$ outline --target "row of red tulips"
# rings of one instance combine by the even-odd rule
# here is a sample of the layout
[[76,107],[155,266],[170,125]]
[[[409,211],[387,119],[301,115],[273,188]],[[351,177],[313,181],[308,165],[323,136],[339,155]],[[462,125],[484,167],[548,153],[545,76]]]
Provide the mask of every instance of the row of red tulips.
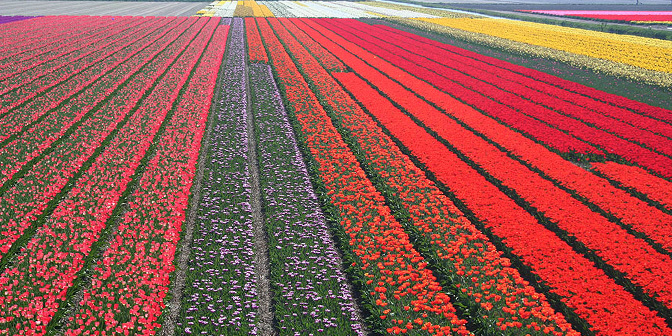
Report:
[[103,25],[87,31],[83,31],[79,34],[55,43],[52,45],[38,49],[39,52],[25,52],[15,57],[11,57],[3,59],[0,66],[0,80],[11,78],[14,81],[16,76],[22,74],[30,69],[44,67],[48,67],[50,63],[62,63],[65,59],[77,56],[81,50],[91,49],[103,40],[116,32],[126,30],[132,25],[141,23],[136,21],[128,19],[120,20],[119,26]]
[[[499,148],[512,154],[525,164],[542,173],[548,178],[554,180],[555,184],[564,188],[568,188],[569,192],[587,200],[591,203],[599,206],[628,226],[656,238],[661,245],[669,247],[669,225],[659,225],[665,223],[672,223],[672,217],[658,210],[623,191],[612,186],[606,181],[580,168],[521,135],[468,107],[442,106],[443,102],[450,101],[450,97],[445,94],[435,93],[430,95],[424,95],[427,100],[443,108],[444,112],[485,138],[497,144]],[[419,93],[418,88],[423,88],[420,84],[414,85],[419,80],[407,77],[395,76],[398,81]],[[430,117],[438,124],[449,124],[455,122],[443,114],[436,112]],[[385,65],[374,58],[368,57],[369,62],[380,66]],[[348,41],[359,41],[357,37],[350,33]],[[650,216],[638,216],[645,212]]]
[[[490,71],[491,67],[462,63],[449,56],[456,54],[432,50],[431,47],[413,40],[401,38],[384,30],[372,28],[369,34],[359,36],[369,46],[374,46],[382,49],[384,53],[402,57],[438,74],[437,81],[451,81],[490,97],[495,98],[501,103],[509,106],[522,113],[532,116],[576,136],[575,130],[584,130],[581,134],[593,132],[603,133],[591,129],[590,127],[608,132],[614,135],[645,146],[665,155],[672,155],[672,141],[668,138],[672,133],[672,127],[668,124],[639,115],[632,116],[643,124],[652,124],[664,133],[657,134],[650,130],[637,127],[606,115],[617,109],[604,103],[600,108],[592,109],[577,105],[573,100],[567,101],[557,97],[557,91],[564,91],[559,89],[547,91],[529,88],[539,82],[529,78],[521,76],[516,80],[496,76]],[[359,28],[357,24],[345,25],[342,21],[340,27],[351,32]],[[583,140],[591,140],[587,138],[578,136]],[[513,73],[500,69],[500,72]]]
[[[11,64],[38,55],[52,51],[58,51],[58,44],[67,44],[70,39],[76,42],[78,38],[86,37],[93,32],[99,32],[111,24],[111,22],[98,20],[91,18],[86,18],[78,22],[76,17],[62,17],[48,18],[44,17],[32,22],[20,22],[16,25],[21,27],[44,23],[46,27],[32,31],[24,31],[20,29],[16,29],[12,32],[3,32],[3,37],[1,45],[4,52],[0,60],[0,68],[6,68]],[[51,24],[52,27],[47,27]]]
[[[624,188],[632,190],[637,193],[639,193],[656,202],[669,211],[672,211],[672,183],[666,180],[650,174],[644,170],[638,167],[624,165],[612,162],[604,163],[593,163],[592,168],[610,180],[615,182]],[[658,220],[655,211],[647,211],[639,214],[646,213],[647,217],[651,215]],[[664,226],[669,226],[668,222],[660,220],[659,223]]]
[[59,62],[51,67],[47,66],[46,71],[31,71],[37,69],[30,69],[26,71],[27,76],[33,76],[25,79],[27,81],[16,81],[11,78],[4,81],[0,82],[0,92],[2,92],[2,96],[0,96],[0,117],[7,115],[9,111],[20,106],[34,98],[40,94],[45,93],[52,89],[58,85],[74,78],[82,73],[86,74],[88,70],[89,76],[92,67],[97,71],[106,71],[106,68],[95,68],[100,63],[105,63],[105,60],[112,54],[117,54],[121,59],[128,58],[124,55],[132,55],[143,48],[127,48],[138,40],[145,39],[147,35],[153,33],[157,28],[155,27],[151,29],[145,29],[143,33],[139,31],[134,35],[130,35],[128,40],[122,36],[123,41],[115,42],[110,44],[102,43],[103,50],[97,50],[78,59],[68,62]]
[[247,47],[247,51],[248,57],[251,62],[261,62],[268,63],[268,57],[256,24],[256,21],[252,18],[245,18],[245,26]]
[[[379,39],[366,35],[358,35],[359,45],[376,54],[413,73],[442,90],[449,93],[489,115],[497,117],[505,111],[524,118],[529,117],[542,122],[540,132],[555,128],[579,140],[586,141],[604,150],[605,153],[619,156],[653,170],[665,176],[672,176],[672,159],[665,155],[672,154],[672,141],[667,138],[571,104],[523,86],[504,83],[500,80],[489,80],[490,74],[479,69],[471,70],[467,67],[459,67],[459,71],[419,55],[428,53],[424,47],[412,46],[405,42],[403,49],[388,42],[396,39],[384,33],[376,34],[375,29],[371,29],[371,34]],[[340,23],[339,27],[347,32],[346,36],[353,36],[353,28]],[[509,126],[520,129],[517,123],[508,121]]]
[[[140,34],[146,37],[140,41],[134,36],[126,36],[119,44],[129,44],[137,53],[106,73],[80,92],[67,92],[66,95],[73,95],[70,99],[56,107],[53,111],[46,112],[35,122],[25,125],[7,139],[0,151],[0,182],[4,183],[10,179],[30,161],[42,155],[51,145],[65,134],[71,133],[82,121],[86,122],[96,110],[96,106],[113,93],[122,94],[129,91],[117,91],[130,76],[138,71],[148,62],[162,50],[158,47],[168,45],[172,40],[164,40],[162,45],[157,43],[157,39],[169,31],[157,28],[168,22],[157,21],[151,22],[152,28]],[[6,119],[16,116],[16,121],[22,115],[21,111],[11,111]],[[100,62],[109,64],[115,61]],[[57,86],[56,91],[63,93]],[[155,44],[155,47],[143,48]],[[86,76],[90,73],[85,73],[80,76]],[[151,32],[155,32],[150,36],[146,36]],[[177,21],[171,27],[177,25]]]
[[[140,71],[129,83],[123,85],[120,91],[100,107],[66,136],[59,138],[57,144],[53,146],[31,166],[27,166],[26,171],[17,179],[11,180],[5,184],[0,206],[2,212],[0,230],[3,234],[0,243],[0,250],[3,256],[14,246],[15,241],[23,236],[25,231],[31,228],[58,195],[89,161],[94,159],[99,147],[107,142],[109,137],[114,135],[119,125],[129,118],[129,114],[147,89],[151,87],[161,71],[168,67],[177,55],[178,48],[173,48],[157,57],[165,47],[169,46],[193,23],[185,22],[181,26],[166,25],[160,40],[150,40],[145,43],[153,43],[152,48],[145,49],[144,52],[122,64],[119,72],[115,72],[118,77],[111,76],[123,82],[126,77]],[[79,101],[76,106],[88,103],[90,98]],[[37,144],[36,150],[44,151],[48,148]],[[21,151],[12,154],[18,156]],[[43,135],[39,131],[36,136]]]
[[298,124],[299,133],[312,157],[333,207],[332,211],[341,225],[349,242],[349,253],[356,256],[351,270],[357,273],[357,278],[364,280],[361,284],[364,288],[362,294],[370,313],[374,318],[373,325],[377,330],[398,333],[420,329],[433,334],[470,334],[465,327],[466,321],[455,316],[455,309],[430,270],[426,268],[424,258],[414,249],[402,227],[393,216],[383,197],[375,188],[359,165],[357,160],[330,121],[325,111],[268,23],[264,20],[257,20],[261,34],[289,108]]
[[[646,130],[668,137],[672,136],[672,128],[669,124],[635,113],[624,108],[614,106],[593,98],[560,88],[506,69],[500,68],[486,62],[468,57],[464,49],[454,48],[451,52],[426,42],[404,35],[402,31],[385,29],[380,26],[370,26],[371,34],[383,41],[393,44],[398,47],[413,46],[409,49],[414,55],[428,58],[441,65],[463,71],[477,79],[485,81],[505,90],[582,121],[595,124],[606,130],[613,128],[614,133],[624,132],[633,133],[639,132],[639,136],[648,136]],[[635,126],[639,129],[633,129],[628,126]],[[638,136],[631,134],[634,139]],[[614,124],[620,125],[614,128]]]
[[39,79],[3,96],[2,100],[4,105],[1,112],[0,126],[0,140],[4,141],[41,118],[90,85],[135,55],[151,46],[155,40],[168,33],[168,31],[151,29],[147,35],[133,36],[137,38],[115,46],[114,54],[93,54],[86,58],[58,69],[50,74]]
[[44,36],[54,36],[62,33],[65,31],[57,28],[62,28],[63,24],[66,23],[72,24],[79,20],[84,26],[89,25],[94,21],[91,17],[63,16],[60,16],[53,20],[50,18],[40,17],[33,21],[21,22],[17,22],[3,27],[2,36],[8,39],[7,42],[26,44],[30,44],[26,40],[24,34],[34,34],[41,31],[49,35]]
[[[571,266],[576,270],[582,269],[584,274],[592,274],[594,278],[583,279],[582,272],[570,271],[567,278],[572,279],[571,273],[575,275],[574,280],[584,282],[572,285],[579,285],[587,293],[596,291],[592,286],[596,281],[605,283],[604,288],[609,288],[617,295],[625,295],[630,298],[622,302],[633,309],[629,314],[634,311],[646,318],[650,318],[656,314],[649,310],[604,275],[601,270],[595,269],[589,261],[579,256],[568,246],[549,231],[538,224],[535,219],[492,185],[487,182],[475,171],[459,160],[454,162],[446,163],[446,157],[450,157],[444,145],[434,140],[434,144],[425,143],[413,148],[424,149],[421,153],[417,153],[419,158],[435,157],[437,161],[429,162],[424,162],[433,173],[443,182],[480,218],[493,230],[498,229],[503,231],[497,233],[504,241],[509,242],[512,232],[503,227],[499,221],[491,221],[495,218],[511,218],[503,223],[511,228],[515,225],[520,225],[521,219],[528,226],[537,228],[534,234],[538,237],[544,237],[547,241],[542,241],[542,246],[532,246],[523,239],[512,242],[514,251],[523,258],[544,281],[550,284],[557,294],[569,301],[569,305],[592,324],[599,327],[607,333],[611,330],[608,324],[604,324],[604,308],[616,315],[620,307],[613,304],[613,298],[606,295],[594,302],[586,303],[569,293],[576,292],[571,286],[567,287],[567,279],[554,278],[553,273],[546,273],[549,267],[567,270],[567,263],[541,258],[532,258],[535,249],[540,252],[552,248],[568,255],[575,255],[577,264]],[[319,42],[357,72],[365,76],[389,97],[394,97],[394,102],[419,113],[433,108],[422,101],[407,94],[405,99],[403,92],[398,85],[393,91],[388,90],[396,85],[383,76],[375,75],[376,71],[365,65],[358,57],[365,59],[372,64],[376,62],[375,58],[364,50],[340,37],[329,30],[314,24],[318,21],[326,27],[330,27],[326,20],[304,21],[323,36],[317,34],[311,35]],[[475,180],[468,179],[471,184],[481,180],[478,184],[481,188],[474,188],[474,185],[463,185],[459,180],[465,177],[445,170],[449,168],[456,169],[462,166],[460,173],[471,177]],[[357,86],[350,91],[359,97],[364,96],[374,96],[376,91],[366,91],[364,86]],[[665,329],[665,325],[662,319],[656,318],[650,326],[652,331]],[[644,285],[647,274],[638,272],[637,266],[631,263],[628,267],[633,267],[632,271],[636,276],[640,276]],[[405,125],[398,131],[406,137],[418,135],[409,131],[410,125]],[[389,64],[383,66],[387,75],[400,75]],[[652,293],[665,291],[664,286],[649,287]],[[636,321],[631,320],[630,330],[635,330],[642,327]],[[565,200],[580,207],[583,205],[564,195]],[[540,205],[548,206],[538,194],[537,199]],[[652,250],[646,244],[638,243],[644,250]],[[518,232],[514,237],[529,239],[533,236],[520,237]],[[441,151],[443,159],[433,156]],[[492,200],[493,196],[500,200],[493,205]],[[609,254],[611,246],[606,246],[605,253]],[[409,77],[400,82],[408,85]],[[348,53],[345,49],[356,53],[357,57]],[[380,111],[391,111],[388,106]],[[609,223],[614,230],[621,229]],[[619,263],[618,258],[611,258],[614,262]],[[476,155],[479,153],[471,151],[469,155]],[[502,214],[501,209],[511,209]],[[489,164],[487,158],[482,164]],[[485,194],[489,195],[488,200],[484,199]],[[452,107],[460,107],[455,102]],[[526,188],[524,184],[519,184],[520,187]],[[552,255],[547,252],[541,255]],[[532,188],[528,192],[533,195]],[[602,217],[601,222],[607,221]],[[592,310],[592,314],[585,313]],[[596,306],[604,306],[596,309]]]
[[61,47],[63,54],[53,58],[48,62],[42,62],[39,64],[29,62],[25,64],[13,64],[12,68],[17,71],[4,80],[0,81],[0,94],[4,94],[39,78],[47,75],[57,69],[77,61],[92,54],[109,48],[108,46],[114,48],[115,43],[129,35],[133,35],[141,32],[146,25],[151,24],[151,20],[127,20],[126,24],[120,27],[106,28],[107,33],[90,40],[80,48]]
[[[539,212],[545,216],[565,234],[578,240],[605,261],[641,287],[652,296],[656,297],[669,308],[672,308],[672,293],[666,284],[672,281],[672,261],[668,255],[657,252],[643,240],[635,238],[624,229],[595,212],[579,201],[573,198],[571,194],[558,188],[554,184],[510,157],[505,153],[448,117],[409,91],[360,62],[348,64],[357,72],[377,86],[379,90],[389,97],[394,97],[394,101],[436,134],[440,138],[449,143],[475,166],[480,168],[527,203],[531,213]],[[669,251],[672,251],[671,227],[661,227],[660,223],[648,223],[636,227]],[[342,34],[347,39],[356,43],[358,39],[354,35],[343,34],[342,30],[330,24],[332,21],[322,21],[325,27]],[[618,241],[618,244],[613,244],[610,239]],[[644,259],[651,262],[645,264]]]
[[[135,108],[125,124],[121,126],[101,152],[43,222],[35,234],[21,250],[13,263],[7,266],[0,277],[0,286],[5,294],[0,301],[0,319],[2,330],[11,334],[44,334],[53,317],[81,284],[81,271],[89,269],[98,249],[105,244],[105,238],[113,229],[116,219],[112,216],[121,198],[128,194],[127,187],[143,160],[172,105],[193,67],[195,60],[203,49],[190,48],[189,44],[201,33],[209,37],[218,22],[214,21],[205,29],[206,21],[195,19],[187,19],[196,24],[166,49],[156,64],[152,64],[132,79],[144,84],[147,77],[152,78],[168,67],[169,72],[158,80],[152,90],[138,93],[149,93]],[[182,53],[174,63],[170,61]]]
[[[572,334],[571,328],[564,318],[551,308],[543,295],[538,293],[524,281],[518,272],[509,266],[511,261],[502,257],[495,247],[469,221],[435,185],[425,177],[424,172],[413,164],[410,160],[359,106],[348,95],[328,72],[318,65],[316,54],[311,55],[300,46],[320,45],[309,37],[317,33],[299,20],[279,19],[289,31],[297,37],[298,42],[285,34],[280,33],[288,48],[319,96],[331,98],[325,102],[333,109],[332,117],[337,127],[349,135],[353,145],[365,155],[359,161],[374,171],[383,186],[399,197],[398,204],[410,218],[411,226],[406,228],[416,232],[425,243],[431,246],[431,255],[435,258],[438,271],[445,277],[450,278],[461,304],[477,306],[471,318],[487,329],[527,328],[531,331],[543,329],[561,334]],[[350,74],[334,73],[338,79],[344,79]],[[276,30],[283,29],[276,23]]]
[[572,152],[582,154],[603,155],[602,151],[592,146],[556,129],[549,128],[542,122],[517,112],[510,108],[489,99],[485,99],[482,95],[474,91],[464,89],[460,86],[456,87],[445,87],[450,83],[443,81],[443,86],[438,88],[415,78],[430,78],[436,75],[423,68],[403,60],[398,60],[413,71],[413,76],[374,55],[369,55],[365,60],[379,68],[383,67],[388,75],[401,83],[417,92],[423,92],[426,99],[442,108],[443,100],[447,99],[451,101],[455,99],[440,90],[449,90],[456,89],[456,92],[449,91],[464,101],[473,101],[489,111],[494,118],[508,124],[516,124],[519,130],[549,147],[553,148],[562,153]]
[[395,29],[391,27],[381,26],[380,28],[424,42],[428,44],[445,50],[451,52],[462,54],[470,58],[481,61],[499,68],[509,70],[533,79],[541,83],[560,88],[569,92],[601,101],[613,106],[627,109],[633,112],[660,120],[668,122],[672,121],[672,114],[667,110],[659,107],[653,106],[620,96],[602,91],[574,82],[567,80],[536,70],[511,63],[491,57],[486,56],[460,48],[456,47],[413,34]]
[[[174,113],[166,125],[165,130],[156,143],[156,153],[149,162],[129,203],[129,211],[124,214],[112,238],[111,243],[94,269],[90,286],[84,292],[79,311],[70,318],[65,335],[80,335],[104,330],[108,333],[153,335],[160,326],[157,321],[166,306],[164,300],[169,289],[170,275],[174,269],[173,262],[185,214],[202,138],[213,96],[216,79],[224,55],[228,26],[215,26],[219,19],[211,19],[211,22],[191,44],[178,63],[172,66],[166,75],[167,83],[176,83],[162,87],[151,93],[157,98],[167,96],[176,99],[175,88],[182,86],[202,52],[202,58],[179,100],[175,102]],[[158,108],[168,110],[173,102],[166,101]]]
[[[335,56],[313,40],[301,29],[292,29],[291,32],[303,45],[303,46],[324,69],[329,72],[343,72],[348,71],[347,67]],[[287,20],[280,20],[280,22],[289,23]]]

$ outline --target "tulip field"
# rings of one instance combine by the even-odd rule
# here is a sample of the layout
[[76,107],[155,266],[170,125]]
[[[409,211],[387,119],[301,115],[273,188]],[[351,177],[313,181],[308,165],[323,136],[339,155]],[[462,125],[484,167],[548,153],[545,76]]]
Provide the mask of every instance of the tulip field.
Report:
[[522,12],[527,12],[552,15],[599,19],[604,20],[625,21],[655,23],[668,23],[672,22],[672,11],[610,11],[588,10],[525,10]]
[[[672,42],[592,32],[384,2],[310,1],[215,1],[193,16],[0,16],[0,335],[623,335],[672,335],[672,110]],[[662,101],[616,94],[479,51],[486,49],[513,55],[522,42],[530,46],[528,58],[589,72],[618,86],[646,87]],[[445,41],[462,36],[460,46]]]

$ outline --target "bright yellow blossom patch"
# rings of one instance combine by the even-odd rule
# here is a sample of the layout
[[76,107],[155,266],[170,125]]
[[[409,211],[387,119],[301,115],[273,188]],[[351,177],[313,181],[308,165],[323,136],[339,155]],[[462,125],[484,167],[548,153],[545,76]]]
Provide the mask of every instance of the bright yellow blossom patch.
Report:
[[614,34],[529,22],[500,19],[478,18],[460,18],[456,19],[444,18],[435,19],[419,18],[419,20],[472,32],[480,33],[524,43],[551,48],[568,52],[627,64],[651,70],[672,73],[672,41],[666,41],[649,38]]

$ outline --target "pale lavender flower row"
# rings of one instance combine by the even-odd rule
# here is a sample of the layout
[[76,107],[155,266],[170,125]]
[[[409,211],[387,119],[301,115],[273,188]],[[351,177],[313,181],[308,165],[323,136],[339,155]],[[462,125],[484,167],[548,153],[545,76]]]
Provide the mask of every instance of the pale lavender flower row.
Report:
[[0,24],[2,24],[29,19],[36,17],[34,16],[0,16]]
[[262,199],[271,265],[271,284],[273,292],[274,309],[280,335],[330,335],[363,334],[362,325],[355,310],[355,304],[344,274],[341,270],[341,260],[328,230],[325,217],[321,211],[280,96],[269,65],[264,64],[250,64],[249,70],[252,104],[257,142]]
[[258,301],[254,257],[254,238],[251,199],[250,171],[247,163],[248,151],[247,122],[247,101],[245,67],[245,49],[242,19],[237,18],[232,21],[225,63],[220,109],[213,119],[213,127],[203,183],[202,198],[198,206],[198,214],[194,229],[194,234],[181,314],[178,324],[178,334],[231,335],[257,334]]

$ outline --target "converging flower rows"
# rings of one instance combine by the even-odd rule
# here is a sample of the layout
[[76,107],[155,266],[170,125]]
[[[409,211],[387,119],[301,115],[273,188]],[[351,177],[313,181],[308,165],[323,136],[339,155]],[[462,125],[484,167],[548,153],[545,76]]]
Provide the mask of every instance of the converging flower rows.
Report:
[[[256,335],[367,335],[372,334],[505,335],[671,335],[672,327],[672,112],[401,30],[384,21],[361,21],[350,18],[299,18],[318,10],[335,17],[357,17],[367,4],[339,2],[303,5],[297,2],[213,2],[205,16],[230,15],[241,8],[247,18],[187,17],[25,17],[1,21],[0,95],[0,335],[158,335]],[[481,19],[430,19],[439,15],[416,12],[440,25],[469,25]],[[653,45],[639,60],[658,68]],[[399,12],[407,9],[387,5],[376,8]]]

